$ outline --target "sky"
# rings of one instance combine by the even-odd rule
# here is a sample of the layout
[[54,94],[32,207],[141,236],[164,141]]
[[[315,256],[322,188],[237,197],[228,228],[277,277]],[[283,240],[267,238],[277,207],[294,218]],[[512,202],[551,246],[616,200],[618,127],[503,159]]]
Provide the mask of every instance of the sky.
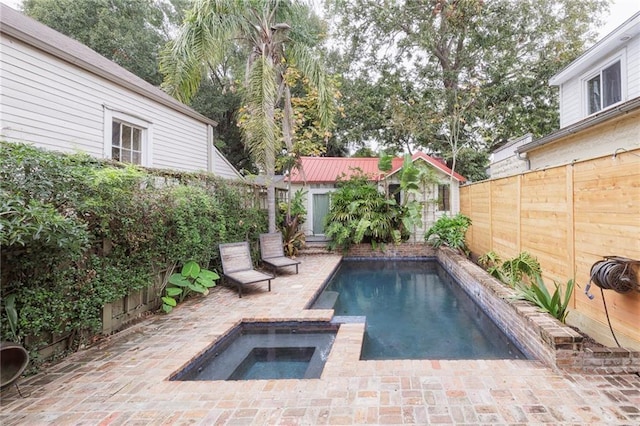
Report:
[[[609,18],[606,20],[606,24],[600,29],[599,33],[600,39],[611,32],[635,13],[640,11],[640,0],[614,0],[613,4],[611,5]],[[0,0],[0,2],[8,5],[18,10],[18,5],[21,4],[21,0]],[[321,0],[308,0],[315,5],[321,3]]]

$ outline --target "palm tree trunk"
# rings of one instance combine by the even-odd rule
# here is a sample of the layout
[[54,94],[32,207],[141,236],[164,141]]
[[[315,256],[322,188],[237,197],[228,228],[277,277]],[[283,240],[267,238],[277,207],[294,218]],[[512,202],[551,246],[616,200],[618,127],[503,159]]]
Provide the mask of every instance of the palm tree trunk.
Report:
[[270,152],[268,151],[266,161],[267,194],[268,223],[268,229],[270,233],[276,232],[276,209],[275,184],[275,156]]

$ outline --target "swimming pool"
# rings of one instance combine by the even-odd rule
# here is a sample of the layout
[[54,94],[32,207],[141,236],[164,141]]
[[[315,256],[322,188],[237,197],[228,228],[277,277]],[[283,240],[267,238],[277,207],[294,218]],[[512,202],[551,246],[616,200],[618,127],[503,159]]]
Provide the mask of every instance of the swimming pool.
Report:
[[527,358],[511,339],[505,335],[472,299],[465,293],[436,261],[379,260],[344,260],[314,303],[311,308],[334,308],[334,316],[366,316],[366,328],[361,355],[362,360],[383,359],[523,359]]

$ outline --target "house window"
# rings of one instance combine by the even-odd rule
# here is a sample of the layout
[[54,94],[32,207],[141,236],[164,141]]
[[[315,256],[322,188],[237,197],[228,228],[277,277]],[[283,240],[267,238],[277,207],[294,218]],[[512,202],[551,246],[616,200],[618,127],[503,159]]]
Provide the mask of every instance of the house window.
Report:
[[389,184],[388,189],[389,193],[389,197],[393,197],[398,205],[401,205],[401,196],[400,185],[398,184]]
[[622,100],[622,87],[621,64],[619,60],[605,68],[597,75],[587,81],[588,114],[593,114]]
[[113,120],[112,125],[112,131],[111,158],[118,161],[142,165],[142,136],[144,129],[118,120]]
[[147,120],[121,112],[104,107],[104,156],[117,161],[146,166],[152,166],[152,124]]
[[439,211],[450,211],[450,188],[449,184],[439,184],[438,187],[438,207]]

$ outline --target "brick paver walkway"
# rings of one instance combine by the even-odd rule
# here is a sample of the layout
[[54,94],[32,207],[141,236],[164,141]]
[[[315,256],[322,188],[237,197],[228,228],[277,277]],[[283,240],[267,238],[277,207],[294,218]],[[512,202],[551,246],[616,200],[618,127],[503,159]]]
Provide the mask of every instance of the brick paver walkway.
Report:
[[341,327],[321,378],[308,380],[275,380],[232,382],[168,382],[167,378],[208,347],[212,341],[242,320],[329,319],[333,311],[310,311],[303,308],[340,261],[339,255],[301,256],[300,274],[282,274],[273,283],[273,292],[266,292],[266,285],[257,284],[240,300],[233,289],[219,286],[208,297],[190,301],[167,315],[156,315],[87,350],[77,353],[39,375],[19,382],[25,398],[19,398],[13,386],[2,391],[0,424],[5,425],[125,425],[200,424],[204,425],[429,424],[515,424],[640,425],[640,378],[634,375],[606,376],[570,375],[547,368],[537,361],[423,361],[359,361],[359,354],[364,328],[363,324],[346,324]]

